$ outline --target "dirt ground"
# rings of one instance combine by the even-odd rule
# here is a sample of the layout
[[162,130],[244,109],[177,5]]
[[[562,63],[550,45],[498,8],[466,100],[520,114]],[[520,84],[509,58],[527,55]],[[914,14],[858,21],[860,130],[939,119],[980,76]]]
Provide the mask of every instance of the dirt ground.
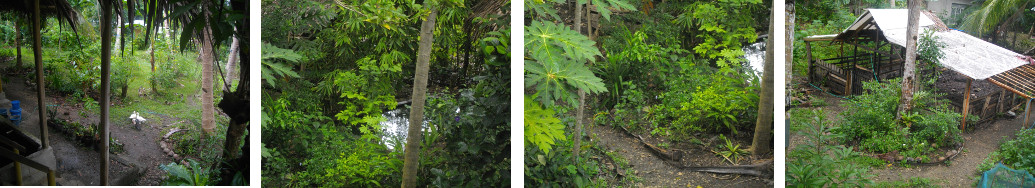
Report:
[[[173,159],[162,152],[159,146],[159,140],[164,133],[160,125],[144,125],[140,131],[128,125],[128,121],[121,117],[111,117],[112,122],[110,130],[113,137],[124,144],[125,152],[110,155],[111,161],[109,179],[112,185],[158,185],[164,177],[164,172],[159,169],[158,165],[173,162]],[[58,183],[64,185],[100,185],[99,169],[100,153],[91,147],[81,146],[67,135],[56,130],[52,127],[48,127],[49,143],[54,148],[58,166]],[[23,120],[19,127],[22,131],[34,136],[40,137],[37,99],[35,87],[28,87],[24,79],[19,76],[6,75],[3,87],[9,100],[20,100],[23,111]],[[78,117],[78,113],[82,108],[65,102],[52,96],[47,96],[47,104],[59,104],[59,117],[82,123],[98,123],[97,114],[87,117]],[[131,166],[140,167],[139,172]],[[71,112],[66,115],[62,112]]]
[[[609,126],[587,126],[587,132],[590,136],[590,141],[594,143],[601,148],[616,153],[626,160],[635,176],[642,180],[626,186],[635,187],[695,187],[699,186],[706,187],[773,187],[772,177],[761,178],[752,176],[730,175],[718,175],[709,173],[695,172],[681,170],[667,164],[660,158],[654,155],[634,138],[624,134],[622,130],[613,128]],[[681,163],[687,166],[727,166],[731,164],[723,162],[723,159],[702,146],[686,144],[672,144],[672,148],[684,150],[685,154]],[[640,135],[650,142],[656,145],[661,142],[670,143],[667,141],[648,137],[648,135]],[[748,159],[740,161],[741,165],[747,165],[755,160]],[[740,143],[742,147],[747,147],[744,143]],[[706,139],[707,142],[714,139]],[[767,159],[772,159],[771,155]]]
[[[955,158],[948,164],[929,166],[901,167],[897,166],[870,169],[872,173],[877,176],[872,180],[878,182],[905,180],[915,177],[929,178],[938,185],[946,187],[971,187],[978,175],[977,166],[992,152],[999,148],[1000,143],[1013,138],[1016,131],[1020,130],[1022,118],[1015,118],[1011,119],[1002,119],[978,126],[972,131],[962,132],[965,142],[964,152]],[[841,99],[824,93],[812,95],[825,101],[830,105],[822,107],[830,121],[839,121],[833,118],[844,109],[840,108]],[[804,136],[796,133],[791,133],[791,140],[787,150],[789,151],[804,141]]]

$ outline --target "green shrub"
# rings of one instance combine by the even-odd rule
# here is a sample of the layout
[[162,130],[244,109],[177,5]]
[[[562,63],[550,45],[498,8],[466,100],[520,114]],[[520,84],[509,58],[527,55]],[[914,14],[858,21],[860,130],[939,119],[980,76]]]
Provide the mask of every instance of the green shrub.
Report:
[[[370,142],[367,138],[344,142],[342,146],[349,148],[342,152],[337,152],[337,155],[318,155],[314,158],[303,163],[303,165],[309,166],[309,170],[305,172],[300,173],[299,178],[302,182],[302,187],[362,187],[389,186],[381,184],[393,177],[392,175],[401,173],[402,161],[397,157],[391,157],[379,151],[386,147],[376,142]],[[334,151],[328,151],[327,152],[334,153]]]
[[210,169],[201,167],[198,162],[197,162],[192,159],[188,159],[189,166],[173,163],[164,164],[159,166],[162,170],[166,172],[168,177],[162,183],[163,186],[205,186],[211,183],[217,182],[210,179],[211,174]]
[[1019,130],[1014,139],[1006,141],[1000,145],[999,149],[995,151],[986,158],[978,168],[978,172],[983,172],[989,170],[997,163],[1002,163],[1011,168],[1031,172],[1035,172],[1035,130],[1029,129]]
[[[544,153],[538,150],[527,148],[525,158],[525,181],[528,187],[604,187],[603,182],[594,180],[601,171],[599,164],[592,160],[586,160],[577,158],[572,156],[572,152],[556,152]],[[570,140],[560,140],[557,144],[558,150],[571,150],[573,142]]]
[[894,120],[900,96],[899,80],[891,80],[883,83],[867,82],[862,85],[866,93],[857,96],[841,105],[846,109],[840,114],[842,119],[840,127],[832,131],[845,136],[841,141],[848,143],[857,143],[860,148],[871,152],[884,153],[895,151],[901,151],[906,157],[918,157],[936,150],[931,145],[947,146],[961,141],[960,132],[956,127],[959,123],[960,114],[952,111],[941,101],[937,101],[938,95],[925,91],[919,91],[914,93],[913,107],[911,111],[904,113],[901,121],[897,122]]
[[787,160],[786,187],[823,187],[834,186],[857,187],[866,187],[872,184],[870,169],[864,165],[857,164],[854,160],[862,156],[859,152],[841,145],[831,145],[832,142],[843,136],[836,133],[831,134],[833,127],[829,127],[824,116],[815,116],[811,119],[803,122],[805,141],[787,154]]
[[[664,110],[658,119],[666,120],[671,119],[671,129],[684,136],[703,131],[718,132],[729,132],[735,134],[740,130],[752,126],[757,114],[758,95],[756,86],[744,86],[740,76],[729,76],[737,74],[731,69],[723,69],[719,71],[708,75],[705,81],[711,81],[711,83],[694,86],[688,89],[689,85],[681,84],[661,96],[662,103],[665,105]],[[688,96],[683,95],[684,91],[690,91]],[[689,78],[681,82],[690,82]]]

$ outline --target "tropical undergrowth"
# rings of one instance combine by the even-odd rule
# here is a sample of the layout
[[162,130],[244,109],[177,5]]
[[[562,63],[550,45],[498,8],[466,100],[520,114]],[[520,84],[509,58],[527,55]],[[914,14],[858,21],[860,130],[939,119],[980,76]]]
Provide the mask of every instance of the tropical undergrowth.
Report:
[[1001,163],[1005,166],[1013,169],[1026,171],[1030,173],[1035,172],[1035,130],[1029,129],[1024,129],[1017,132],[1015,138],[1007,140],[1000,144],[999,148],[987,156],[979,166],[975,173],[980,177],[980,174],[993,168],[996,164]]
[[570,15],[558,15],[559,9],[572,7],[558,5],[564,1],[526,2],[526,19],[532,20],[526,26],[526,84],[525,116],[526,164],[526,185],[581,186],[606,184],[597,164],[588,160],[586,148],[593,148],[592,143],[583,142],[581,146],[576,146],[574,140],[582,136],[576,126],[578,100],[577,91],[581,90],[587,93],[585,118],[600,124],[623,126],[637,133],[648,132],[655,135],[680,140],[694,140],[699,134],[723,134],[744,136],[752,132],[758,107],[759,74],[748,68],[742,48],[756,40],[758,32],[765,31],[769,14],[747,14],[768,11],[763,1],[747,0],[721,3],[703,1],[681,2],[669,2],[659,5],[617,0],[593,2],[597,9],[611,7],[609,13],[601,15],[598,34],[585,34],[574,31],[571,26],[557,23],[570,23]]
[[484,17],[469,17],[477,12],[504,10],[491,6],[474,6],[479,2],[447,1],[425,3],[406,1],[384,0],[361,2],[280,1],[264,0],[262,10],[264,15],[262,65],[263,109],[262,184],[277,187],[398,187],[402,181],[405,138],[389,127],[385,113],[409,113],[418,39],[421,23],[429,14],[428,6],[438,6],[438,18],[434,31],[423,125],[411,125],[422,126],[417,177],[417,186],[440,187],[497,187],[509,184],[509,105],[509,31],[504,27],[508,21],[505,15],[488,14]]

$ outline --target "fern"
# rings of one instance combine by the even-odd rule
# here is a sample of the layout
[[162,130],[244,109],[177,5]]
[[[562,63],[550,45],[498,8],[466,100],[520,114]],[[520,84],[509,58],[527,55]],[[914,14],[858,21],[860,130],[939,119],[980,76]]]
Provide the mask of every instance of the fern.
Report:
[[[592,0],[593,4],[596,5],[597,10],[605,19],[610,20],[610,16],[612,13],[610,9],[613,8],[617,9],[634,10],[632,11],[638,10],[634,6],[623,0]],[[580,3],[584,3],[581,0]]]
[[275,82],[276,77],[293,77],[295,78],[300,77],[298,73],[294,72],[288,64],[280,62],[276,62],[275,60],[282,60],[293,63],[297,62],[304,57],[291,50],[279,48],[268,43],[262,43],[262,53],[261,62],[262,66],[261,75],[264,81],[266,81],[271,86],[275,86]]

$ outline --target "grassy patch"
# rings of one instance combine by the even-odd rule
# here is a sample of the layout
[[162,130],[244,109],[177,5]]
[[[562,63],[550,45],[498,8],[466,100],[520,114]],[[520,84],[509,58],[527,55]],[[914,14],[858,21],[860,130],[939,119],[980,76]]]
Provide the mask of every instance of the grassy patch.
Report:
[[907,180],[899,180],[895,181],[881,182],[877,183],[874,187],[900,188],[929,188],[940,187],[936,185],[936,180],[932,180],[927,178],[914,177]]
[[855,156],[847,158],[847,160],[853,162],[853,163],[871,167],[882,167],[888,164],[886,161],[874,157],[868,156],[858,155],[860,156]]

